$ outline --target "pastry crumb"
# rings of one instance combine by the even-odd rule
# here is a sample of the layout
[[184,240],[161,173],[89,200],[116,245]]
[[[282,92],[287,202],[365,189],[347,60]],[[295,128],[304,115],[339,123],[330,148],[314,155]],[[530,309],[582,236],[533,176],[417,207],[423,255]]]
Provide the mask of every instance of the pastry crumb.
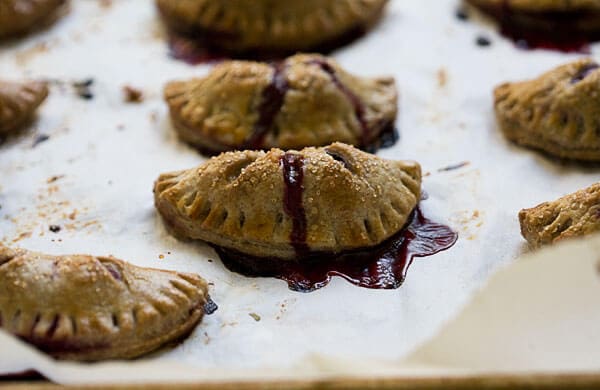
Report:
[[123,90],[124,100],[127,103],[139,103],[143,102],[144,98],[143,92],[139,89],[131,86],[129,85],[125,85],[122,90]]
[[157,123],[159,118],[159,116],[157,112],[153,110],[149,115],[150,121],[153,123]]
[[444,167],[438,169],[438,172],[445,172],[454,170],[462,168],[471,164],[470,163],[469,161],[464,161],[462,162]]
[[94,94],[92,93],[91,88],[94,83],[94,78],[90,78],[85,80],[77,81],[72,83],[72,87],[74,88],[76,94],[81,98],[85,100],[91,100],[94,98]]
[[39,134],[34,140],[32,144],[32,148],[34,148],[40,144],[50,139],[50,136],[45,134]]
[[17,237],[12,240],[12,243],[15,243],[27,238],[31,237],[32,233],[33,232],[27,231],[29,232],[24,232],[20,233]]
[[249,316],[253,318],[256,322],[259,322],[261,319],[260,315],[257,314],[253,312],[254,313],[249,313]]
[[49,178],[48,178],[46,182],[49,184],[53,183],[62,178],[66,176],[64,175],[56,175]]
[[50,231],[54,233],[56,233],[60,232],[61,228],[59,225],[50,225],[49,228]]
[[446,86],[448,81],[448,77],[447,72],[444,68],[440,68],[437,72],[437,83],[439,88],[445,88]]

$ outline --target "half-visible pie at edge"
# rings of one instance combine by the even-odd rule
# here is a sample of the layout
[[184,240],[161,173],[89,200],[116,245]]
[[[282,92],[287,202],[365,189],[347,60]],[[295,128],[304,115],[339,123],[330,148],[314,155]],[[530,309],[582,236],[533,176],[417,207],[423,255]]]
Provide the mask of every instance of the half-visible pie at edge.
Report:
[[11,133],[19,130],[30,122],[34,117],[37,109],[47,97],[48,93],[48,89],[46,84],[41,82],[25,82],[19,83],[0,80],[0,135]]
[[522,236],[534,247],[551,244],[564,239],[587,235],[600,231],[600,183],[595,183],[589,187],[550,202],[545,202],[533,208],[521,210],[519,214]]
[[560,158],[591,161],[600,161],[600,67],[591,59],[580,59],[554,69],[535,79],[521,82],[505,83],[497,87],[494,92],[496,116],[501,130],[508,139],[518,144],[541,150],[549,154]]
[[30,31],[38,28],[54,18],[57,12],[67,0],[0,0],[0,39],[24,34]]
[[328,51],[362,34],[378,21],[388,0],[201,0],[156,0],[157,6],[166,23],[171,29],[197,37],[208,45],[217,49],[237,53],[273,52],[290,53],[301,51]]
[[54,256],[20,249],[12,250],[0,245],[0,327],[53,356],[62,359],[89,361],[133,358],[152,351],[169,342],[187,335],[201,321],[208,298],[206,282],[197,275],[137,267],[112,257],[95,257],[86,255]]

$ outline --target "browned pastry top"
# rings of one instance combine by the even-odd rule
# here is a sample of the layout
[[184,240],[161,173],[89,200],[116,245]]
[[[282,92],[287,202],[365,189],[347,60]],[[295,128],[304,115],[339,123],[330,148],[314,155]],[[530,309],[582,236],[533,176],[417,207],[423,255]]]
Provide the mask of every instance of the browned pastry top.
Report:
[[508,139],[520,144],[542,150],[549,154],[562,158],[593,161],[600,161],[600,130],[600,69],[592,59],[581,59],[554,69],[533,80],[521,82],[503,84],[495,89],[495,109],[500,128]]
[[165,95],[175,127],[182,139],[206,151],[213,153],[235,149],[267,149],[273,147],[287,149],[327,145],[335,141],[361,146],[366,146],[374,142],[382,132],[394,124],[397,111],[397,91],[392,77],[368,78],[354,76],[344,70],[332,59],[319,55],[294,55],[276,66],[264,63],[241,61],[231,61],[218,65],[207,77],[166,84]]
[[379,19],[388,0],[289,0],[285,1],[275,0],[157,0],[157,5],[167,24],[176,30],[194,34],[222,49],[233,51],[273,50],[289,52],[315,50],[321,46],[334,45],[337,40],[343,41],[345,35],[354,35],[367,29]]
[[156,208],[174,232],[186,238],[198,239],[254,256],[288,259],[296,257],[298,246],[304,246],[311,251],[339,252],[376,245],[395,234],[404,226],[420,198],[421,171],[417,163],[384,160],[339,142],[327,147],[285,152],[281,150],[229,152],[213,158],[197,168],[161,175],[154,185]]
[[0,39],[23,34],[40,27],[40,25],[53,17],[58,9],[67,1],[65,0],[0,0]]
[[46,84],[41,82],[28,82],[20,83],[4,81],[0,80],[0,134],[7,134],[19,130],[29,122],[34,116],[36,110],[39,106],[46,98],[48,94],[48,89]]
[[33,344],[44,351],[58,358],[88,361],[92,360],[132,358],[156,349],[167,342],[187,334],[202,318],[207,297],[207,286],[204,280],[195,275],[137,267],[111,257],[94,257],[85,255],[55,256],[23,250],[13,250],[0,246],[0,326],[9,332]]
[[585,235],[600,231],[600,182],[589,187],[563,197],[551,202],[545,202],[533,208],[520,210],[519,217],[523,237],[533,246],[537,247],[547,244],[551,244],[563,239]]

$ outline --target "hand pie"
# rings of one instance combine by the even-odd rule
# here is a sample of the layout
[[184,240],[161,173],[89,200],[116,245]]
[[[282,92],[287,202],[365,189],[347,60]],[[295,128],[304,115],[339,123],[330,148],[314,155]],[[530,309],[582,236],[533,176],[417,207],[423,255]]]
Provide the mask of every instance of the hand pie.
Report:
[[33,119],[36,110],[46,98],[48,94],[48,89],[46,83],[36,82],[31,82],[19,83],[3,81],[0,80],[0,135],[14,132],[20,129]]
[[420,199],[421,172],[419,164],[412,162],[384,160],[341,143],[335,143],[327,147],[285,152],[281,150],[228,152],[213,158],[197,168],[160,175],[154,186],[156,208],[177,235],[187,238],[204,240],[215,246],[262,258],[296,259],[301,260],[310,252],[339,252],[374,246],[382,242],[402,229]]
[[165,98],[169,106],[173,124],[182,139],[204,151],[211,154],[234,149],[267,149],[273,147],[287,149],[327,145],[335,141],[366,147],[376,144],[383,132],[393,128],[397,110],[397,93],[393,77],[361,78],[345,72],[334,60],[318,55],[295,55],[276,65],[255,62],[229,61],[215,67],[209,75],[203,78],[180,82],[170,82],[165,88]]
[[581,59],[550,71],[534,80],[515,83],[505,83],[495,89],[495,109],[500,128],[507,138],[519,144],[541,150],[560,158],[594,161],[600,161],[600,72],[596,63],[590,59]]
[[40,25],[49,20],[55,15],[57,11],[67,0],[0,0],[0,38],[4,38],[23,34],[40,27]]
[[167,343],[188,334],[202,318],[207,300],[207,286],[204,280],[195,275],[137,267],[110,257],[95,257],[84,255],[54,256],[22,250],[13,250],[0,246],[0,327],[57,358],[86,361],[133,358],[152,351]]
[[508,8],[508,11],[537,13],[541,15],[551,12],[572,12],[595,11],[600,11],[600,3],[596,0],[467,0],[467,2],[484,9],[493,10],[503,8]]
[[531,37],[538,40],[544,40],[548,43],[582,39],[600,39],[600,3],[596,0],[465,0],[469,3],[501,22],[502,32],[517,38],[524,38]]
[[235,53],[252,53],[258,51],[292,53],[300,51],[327,51],[344,44],[363,33],[378,21],[388,0],[252,0],[156,0],[157,6],[167,25],[173,30],[196,36],[210,46]]
[[537,247],[547,244],[551,244],[563,239],[585,235],[600,231],[600,182],[587,188],[565,196],[552,202],[545,202],[533,208],[521,210],[519,214],[522,235],[532,246]]

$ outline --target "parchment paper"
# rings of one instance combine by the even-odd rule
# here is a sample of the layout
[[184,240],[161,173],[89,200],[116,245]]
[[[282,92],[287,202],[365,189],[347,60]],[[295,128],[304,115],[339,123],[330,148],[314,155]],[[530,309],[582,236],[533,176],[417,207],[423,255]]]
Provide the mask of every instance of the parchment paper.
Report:
[[[398,361],[442,329],[499,267],[513,262],[525,249],[516,218],[518,210],[584,187],[600,179],[599,168],[564,165],[505,142],[494,123],[491,94],[494,86],[504,81],[534,77],[543,71],[578,56],[545,51],[519,51],[484,24],[460,22],[453,17],[457,2],[449,0],[426,2],[391,0],[387,16],[376,30],[358,42],[333,54],[348,70],[365,75],[389,74],[395,76],[400,90],[399,144],[378,154],[386,158],[419,160],[425,173],[423,187],[430,197],[421,204],[428,218],[451,225],[461,236],[453,249],[413,263],[403,287],[389,291],[360,289],[338,278],[318,292],[303,294],[290,291],[282,280],[246,278],[226,270],[212,250],[202,243],[179,242],[168,234],[153,208],[152,183],[162,172],[193,167],[205,159],[175,138],[162,98],[162,86],[168,80],[205,74],[210,66],[190,66],[168,58],[164,33],[150,0],[73,1],[71,12],[50,30],[32,37],[0,46],[0,75],[5,78],[48,78],[66,82],[94,77],[94,100],[82,100],[66,85],[54,87],[33,129],[0,145],[0,239],[5,244],[57,254],[72,253],[110,254],[138,265],[198,273],[214,284],[210,293],[221,309],[206,319],[183,344],[149,357],[151,364],[168,364],[169,370],[140,370],[116,365],[119,375],[103,376],[102,366],[78,367],[72,371],[29,354],[13,341],[0,334],[0,373],[35,364],[53,379],[65,382],[130,379],[192,378],[213,379],[285,375],[338,375],[340,363],[349,374],[398,374],[396,364],[381,363]],[[418,360],[424,355],[438,366],[467,370],[489,368],[476,366],[489,351],[468,348],[470,360],[446,361],[437,349],[425,349],[403,371],[409,376],[432,367]],[[146,98],[142,104],[125,104],[121,91],[125,84],[142,89]],[[492,38],[492,47],[480,48],[474,44],[478,34]],[[536,369],[522,353],[519,367]],[[468,165],[446,172],[439,169],[467,161]],[[59,233],[49,232],[49,224],[62,226]],[[42,133],[51,138],[33,147]],[[580,325],[575,315],[572,326]],[[566,369],[594,367],[583,365]]]

